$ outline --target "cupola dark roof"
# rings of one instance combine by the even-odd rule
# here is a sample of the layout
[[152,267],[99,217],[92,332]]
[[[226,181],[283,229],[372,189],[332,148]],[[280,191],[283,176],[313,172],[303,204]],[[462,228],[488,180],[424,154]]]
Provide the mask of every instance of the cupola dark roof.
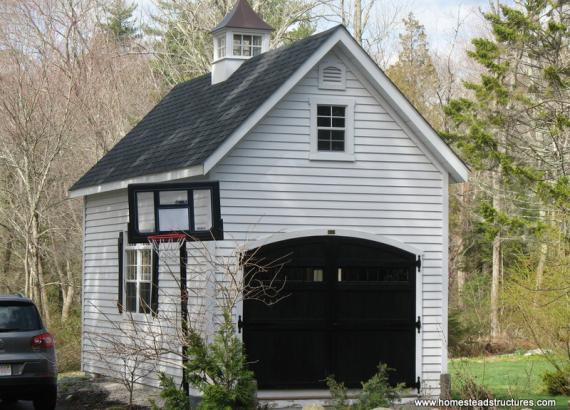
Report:
[[235,28],[261,30],[272,30],[274,29],[270,26],[259,17],[251,7],[247,0],[238,0],[234,7],[224,18],[221,23],[216,26],[211,32],[215,32],[225,28]]

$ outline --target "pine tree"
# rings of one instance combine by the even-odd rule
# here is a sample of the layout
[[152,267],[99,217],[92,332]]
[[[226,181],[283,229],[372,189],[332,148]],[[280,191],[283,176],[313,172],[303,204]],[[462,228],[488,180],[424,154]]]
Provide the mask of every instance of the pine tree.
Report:
[[133,15],[137,7],[136,4],[128,5],[125,0],[114,0],[110,6],[104,8],[106,16],[105,17],[105,22],[101,23],[100,26],[106,34],[122,45],[124,45],[140,36],[139,30],[136,25],[136,20]]
[[465,87],[472,97],[453,100],[445,109],[455,128],[447,137],[463,154],[479,177],[478,216],[479,244],[491,247],[490,260],[482,262],[491,266],[491,288],[490,335],[493,342],[500,337],[500,291],[503,274],[502,266],[519,252],[528,253],[536,246],[526,238],[537,236],[544,225],[544,210],[563,199],[568,200],[568,183],[562,158],[568,158],[570,137],[568,116],[570,105],[568,92],[569,80],[568,31],[569,11],[565,1],[524,0],[518,8],[501,5],[484,16],[492,28],[493,38],[478,38],[472,41],[474,49],[467,55],[484,70],[478,81],[466,82]]
[[[397,62],[388,68],[387,74],[410,101],[427,119],[433,121],[435,120],[434,109],[435,91],[438,80],[438,76],[429,51],[429,46],[424,26],[411,13],[403,21],[405,29],[403,33],[399,35],[401,49]],[[432,124],[436,126],[439,124]]]

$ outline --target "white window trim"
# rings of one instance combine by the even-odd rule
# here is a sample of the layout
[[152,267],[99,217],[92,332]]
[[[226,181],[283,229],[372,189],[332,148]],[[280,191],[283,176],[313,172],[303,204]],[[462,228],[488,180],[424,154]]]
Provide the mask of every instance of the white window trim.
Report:
[[[130,244],[124,239],[123,254],[123,298],[124,302],[123,315],[132,317],[136,319],[139,318],[146,318],[153,313],[150,312],[146,313],[139,312],[140,304],[140,283],[149,283],[150,285],[149,310],[152,305],[152,297],[153,292],[152,288],[153,274],[153,258],[155,257],[152,245],[148,244]],[[128,280],[128,262],[127,251],[131,251],[134,250],[150,250],[150,281],[139,281],[139,273],[138,269],[141,264],[142,257],[140,252],[137,252],[137,280],[135,281]],[[136,290],[137,294],[135,311],[131,311],[127,310],[127,283],[132,283],[136,282]],[[125,233],[123,237],[127,238],[129,234]]]
[[[334,62],[325,62],[319,65],[319,76],[318,85],[320,89],[346,90],[346,67],[342,64]],[[333,83],[324,81],[324,70],[331,67],[338,68],[341,72],[341,82],[337,83]]]
[[[354,115],[355,99],[351,98],[330,96],[315,96],[310,98],[310,149],[309,160],[332,161],[355,161],[354,150]],[[346,107],[345,132],[345,152],[338,152],[318,151],[317,105],[337,105]]]

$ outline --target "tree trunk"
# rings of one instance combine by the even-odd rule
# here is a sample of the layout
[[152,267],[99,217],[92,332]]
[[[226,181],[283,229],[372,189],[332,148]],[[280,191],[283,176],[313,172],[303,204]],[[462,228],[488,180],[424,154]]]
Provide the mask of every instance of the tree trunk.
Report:
[[548,250],[548,246],[546,243],[542,243],[540,246],[539,260],[537,265],[536,274],[536,284],[535,288],[536,290],[534,300],[534,305],[538,307],[539,301],[539,292],[542,287],[543,282],[544,278],[544,272],[545,266]]
[[42,263],[41,257],[38,252],[38,270],[37,268],[38,275],[38,279],[39,293],[41,300],[43,319],[47,327],[49,327],[51,323],[51,319],[49,309],[49,304],[47,294],[47,289],[45,284],[43,267],[41,261]]
[[37,303],[39,308],[42,313],[43,319],[48,327],[51,322],[50,319],[48,301],[44,278],[40,250],[40,241],[39,218],[38,214],[34,212],[30,229],[29,254],[30,284],[33,300]]
[[498,234],[493,240],[492,251],[492,273],[491,296],[491,342],[493,343],[497,341],[500,333],[499,318],[499,293],[501,269],[500,270],[501,262],[501,246],[500,235]]
[[342,25],[347,26],[347,22],[345,6],[345,2],[344,0],[340,0],[340,5],[341,21]]
[[72,307],[75,294],[75,290],[74,286],[73,277],[69,261],[66,261],[66,276],[65,283],[61,283],[61,287],[63,298],[63,304],[62,308],[61,317],[62,322],[64,322],[69,318],[70,312]]
[[362,45],[363,30],[362,25],[362,0],[355,0],[354,5],[354,16],[353,20],[354,26],[354,32],[356,41],[361,45]]
[[[10,264],[12,256],[12,249],[13,245],[12,238],[9,234],[6,241],[6,246],[3,259],[3,278],[7,278],[10,273]],[[6,281],[4,284],[5,289],[0,289],[2,291],[7,293],[11,293],[11,288]]]
[[457,279],[456,277],[457,285],[457,293],[458,301],[457,299],[458,307],[463,308],[464,306],[463,296],[463,292],[465,284],[465,271],[461,268],[460,267],[457,271]]
[[[496,234],[493,240],[492,247],[492,261],[491,306],[491,311],[490,315],[491,329],[490,335],[491,343],[497,342],[500,333],[499,316],[499,293],[501,273],[501,234],[499,230]],[[499,189],[500,189],[500,172],[494,172],[492,177],[493,195],[493,207],[498,212],[502,212],[502,206]]]

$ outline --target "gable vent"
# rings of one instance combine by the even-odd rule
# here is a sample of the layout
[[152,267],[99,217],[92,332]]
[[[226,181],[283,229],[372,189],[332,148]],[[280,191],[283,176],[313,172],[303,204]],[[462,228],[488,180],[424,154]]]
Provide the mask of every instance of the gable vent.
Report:
[[346,89],[346,78],[345,69],[343,65],[337,64],[325,64],[320,67],[319,74],[319,88],[324,89]]

